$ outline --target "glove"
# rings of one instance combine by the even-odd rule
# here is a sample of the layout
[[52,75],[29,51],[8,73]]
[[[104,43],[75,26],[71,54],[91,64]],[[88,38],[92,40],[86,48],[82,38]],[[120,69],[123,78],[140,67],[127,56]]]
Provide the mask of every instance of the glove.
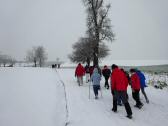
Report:
[[114,90],[111,90],[112,95],[114,95]]

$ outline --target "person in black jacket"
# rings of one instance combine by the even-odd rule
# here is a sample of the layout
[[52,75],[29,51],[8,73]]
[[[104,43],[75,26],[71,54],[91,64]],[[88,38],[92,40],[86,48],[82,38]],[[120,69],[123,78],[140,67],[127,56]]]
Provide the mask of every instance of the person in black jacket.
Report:
[[102,73],[105,79],[105,83],[104,87],[108,89],[109,89],[109,85],[108,80],[111,74],[111,70],[105,65],[102,71]]
[[90,72],[89,68],[90,68],[87,64],[85,67],[86,78],[86,82],[87,84],[90,80]]

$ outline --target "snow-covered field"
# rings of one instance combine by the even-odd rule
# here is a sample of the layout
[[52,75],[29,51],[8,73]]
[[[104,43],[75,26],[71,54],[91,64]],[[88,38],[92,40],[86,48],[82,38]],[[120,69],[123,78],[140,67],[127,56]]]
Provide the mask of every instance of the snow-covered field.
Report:
[[144,103],[144,107],[140,110],[133,107],[135,103],[131,96],[131,91],[129,86],[128,93],[130,98],[129,100],[133,113],[133,119],[127,119],[125,110],[123,106],[118,106],[118,113],[114,113],[111,111],[112,105],[112,100],[111,91],[103,88],[104,82],[103,77],[101,82],[102,88],[102,99],[101,97],[97,100],[94,99],[93,91],[91,89],[91,100],[88,96],[89,92],[89,88],[88,84],[84,83],[84,85],[80,87],[76,84],[76,79],[74,76],[74,69],[63,69],[55,70],[48,68],[2,68],[1,66],[0,71],[0,126],[63,126],[67,125],[72,126],[159,126],[157,125],[168,126],[168,101],[166,97],[168,97],[168,90],[160,90],[156,89],[151,86],[146,88],[146,92],[149,98],[150,102],[149,104],[146,104],[143,96],[141,95],[142,102]]
[[[161,72],[163,73],[145,73],[145,75],[147,79],[147,83],[154,86],[158,86],[165,89],[164,87],[167,87],[168,87],[168,73]],[[168,88],[166,88],[167,89],[168,89]]]

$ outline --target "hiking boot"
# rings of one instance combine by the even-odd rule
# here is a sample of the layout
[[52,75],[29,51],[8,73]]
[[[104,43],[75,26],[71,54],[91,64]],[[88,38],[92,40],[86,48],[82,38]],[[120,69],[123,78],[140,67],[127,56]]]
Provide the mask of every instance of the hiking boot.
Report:
[[127,115],[126,117],[130,119],[132,119],[132,115]]
[[149,104],[149,100],[145,100],[147,101],[145,102]]
[[112,111],[116,113],[117,111],[117,109],[116,111],[113,107],[112,110]]
[[122,106],[122,103],[117,103],[117,105]]
[[134,107],[136,107],[140,109],[142,108],[143,104],[139,105],[134,105]]
[[98,99],[98,96],[95,96],[95,99]]

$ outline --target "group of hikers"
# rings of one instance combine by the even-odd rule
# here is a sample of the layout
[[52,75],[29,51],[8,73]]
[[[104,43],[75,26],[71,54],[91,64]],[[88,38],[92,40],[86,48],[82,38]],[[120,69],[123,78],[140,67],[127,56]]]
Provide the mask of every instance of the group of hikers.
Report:
[[[93,90],[95,95],[95,99],[98,99],[98,91],[101,90],[100,82],[101,80],[102,75],[104,76],[105,82],[104,86],[107,90],[108,89],[111,87],[111,93],[113,97],[113,106],[112,110],[113,112],[117,112],[117,105],[124,105],[127,115],[127,117],[131,119],[132,117],[132,110],[128,101],[129,98],[127,93],[127,89],[128,85],[130,85],[132,90],[132,96],[136,103],[134,106],[140,109],[142,108],[143,104],[140,99],[140,89],[145,98],[147,103],[149,103],[149,100],[145,92],[145,87],[147,87],[146,83],[145,82],[145,77],[143,73],[140,70],[136,69],[130,69],[129,73],[123,69],[118,67],[115,63],[111,67],[111,71],[106,64],[102,70],[101,70],[99,66],[90,66],[90,68],[87,64],[84,68],[81,63],[79,63],[75,71],[75,77],[77,77],[77,81],[79,86],[83,85],[83,76],[86,75],[86,83],[91,82],[93,86]],[[108,81],[110,78],[110,86]]]

